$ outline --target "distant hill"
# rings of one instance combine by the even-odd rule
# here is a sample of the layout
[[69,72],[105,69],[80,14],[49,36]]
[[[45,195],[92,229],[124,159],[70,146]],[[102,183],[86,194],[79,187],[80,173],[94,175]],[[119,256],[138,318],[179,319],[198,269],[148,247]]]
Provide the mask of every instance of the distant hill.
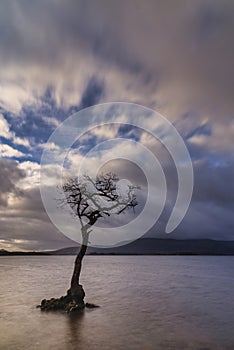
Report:
[[46,252],[39,252],[31,251],[27,252],[19,251],[10,251],[10,252],[4,249],[0,249],[0,256],[19,255],[32,255],[30,256],[35,255],[52,255]]
[[[98,248],[88,247],[87,253],[91,255],[97,255],[101,254],[108,255],[112,254],[121,255],[178,255],[176,254],[185,255],[234,255],[234,241],[219,241],[204,239],[194,240],[157,239],[151,238],[143,238],[135,241],[129,244],[118,247],[110,248],[102,249],[104,248]],[[71,247],[69,248],[60,249],[50,253],[57,255],[73,255],[77,254],[79,247]]]
[[[87,254],[92,255],[234,255],[234,241],[218,241],[206,239],[181,240],[171,239],[142,238],[123,246],[111,248],[98,248],[88,247]],[[9,252],[5,250],[0,250],[0,255],[4,256],[5,255],[76,255],[80,246],[76,247],[68,247],[53,251],[41,252]]]
[[0,255],[8,255],[9,253],[7,250],[1,249],[0,250]]

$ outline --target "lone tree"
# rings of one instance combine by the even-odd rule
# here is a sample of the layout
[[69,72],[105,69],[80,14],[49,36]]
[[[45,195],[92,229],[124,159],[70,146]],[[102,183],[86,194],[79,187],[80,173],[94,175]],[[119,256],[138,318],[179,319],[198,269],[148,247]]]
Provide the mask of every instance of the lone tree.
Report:
[[138,204],[135,193],[136,186],[128,185],[124,194],[119,191],[117,186],[119,178],[113,173],[104,174],[98,175],[95,180],[86,174],[80,179],[76,177],[68,179],[63,185],[62,188],[65,197],[63,204],[67,203],[72,207],[74,214],[78,217],[81,226],[82,244],[75,260],[73,272],[70,285],[66,295],[58,299],[42,300],[41,305],[40,304],[41,310],[46,310],[63,309],[69,312],[75,310],[84,308],[86,306],[92,307],[92,304],[85,304],[84,301],[85,294],[82,286],[79,282],[82,264],[82,261],[85,255],[89,241],[89,236],[92,231],[92,226],[102,217],[108,217],[114,214],[120,214],[131,208],[134,209]]

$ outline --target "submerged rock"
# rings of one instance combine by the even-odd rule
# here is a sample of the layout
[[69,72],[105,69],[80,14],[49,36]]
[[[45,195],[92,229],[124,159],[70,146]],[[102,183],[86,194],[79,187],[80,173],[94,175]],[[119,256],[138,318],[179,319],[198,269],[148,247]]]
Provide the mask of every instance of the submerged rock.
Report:
[[66,296],[62,296],[59,298],[44,299],[42,300],[40,305],[36,306],[42,310],[40,311],[52,311],[61,310],[66,312],[69,313],[76,311],[80,311],[84,309],[85,307],[89,308],[93,308],[98,307],[97,305],[88,303],[84,303],[85,292],[84,291],[82,285],[78,285],[76,289],[72,291],[68,290]]
[[90,308],[98,308],[99,306],[95,304],[90,303],[86,303],[85,306],[85,307]]

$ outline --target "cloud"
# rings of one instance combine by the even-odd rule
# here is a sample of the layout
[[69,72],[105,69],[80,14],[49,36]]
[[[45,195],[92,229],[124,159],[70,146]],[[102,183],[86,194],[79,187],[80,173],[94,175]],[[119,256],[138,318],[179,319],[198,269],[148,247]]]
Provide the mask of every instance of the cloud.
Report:
[[232,84],[232,65],[234,53],[232,42],[233,22],[233,4],[227,0],[185,2],[180,0],[177,4],[167,1],[156,1],[151,0],[146,3],[137,0],[136,5],[129,1],[120,1],[116,4],[101,0],[91,6],[90,2],[59,1],[55,3],[41,2],[35,1],[29,10],[26,0],[19,3],[3,2],[2,7],[2,16],[0,20],[2,25],[1,59],[4,66],[1,83],[4,90],[2,96],[2,107],[18,114],[24,105],[40,103],[40,98],[49,86],[53,86],[56,105],[65,109],[77,105],[84,107],[102,101],[130,101],[156,108],[173,121],[177,120],[182,113],[198,110],[197,123],[207,114],[209,119],[219,124],[221,119],[231,120],[233,113]]
[[28,148],[30,147],[30,144],[28,139],[15,136],[15,133],[11,131],[10,130],[10,126],[8,122],[1,113],[0,115],[0,137],[4,137],[6,139],[12,140],[12,142],[16,145],[21,145]]
[[[227,0],[206,1],[208,2],[197,1],[187,2],[156,1],[151,0],[146,3],[125,1],[120,1],[116,4],[101,0],[92,5],[88,0],[85,4],[79,1],[59,1],[55,3],[41,2],[35,1],[29,10],[26,1],[10,3],[4,2],[1,20],[2,24],[2,51],[1,58],[7,70],[5,74],[9,78],[9,69],[19,77],[20,68],[28,66],[25,72],[26,80],[21,79],[20,91],[14,92],[15,85],[9,86],[5,100],[9,103],[9,90],[17,97],[11,101],[23,102],[33,97],[32,91],[41,91],[50,81],[55,82],[57,102],[75,95],[68,86],[84,87],[90,76],[96,71],[106,80],[107,97],[110,87],[112,95],[118,85],[117,97],[124,97],[128,91],[128,99],[134,97],[144,104],[153,104],[157,100],[159,106],[167,105],[168,111],[173,100],[173,108],[201,108],[214,112],[217,108],[221,111],[232,112],[231,84],[233,77],[230,69],[233,61],[233,49],[231,32],[233,32],[233,3]],[[36,74],[39,79],[33,84]],[[42,69],[45,74],[38,76]],[[80,95],[76,100],[83,99]],[[139,92],[143,94],[141,100]]]
[[[22,247],[37,245],[46,245],[46,236],[40,233],[40,228],[51,233],[52,237],[56,237],[55,230],[47,221],[39,204],[39,162],[43,149],[57,150],[57,145],[46,143],[49,136],[62,121],[71,114],[96,103],[115,101],[135,102],[156,109],[172,121],[185,140],[195,166],[195,184],[194,195],[189,213],[175,235],[188,236],[208,236],[232,238],[233,222],[231,211],[233,196],[232,180],[233,166],[233,74],[234,48],[233,44],[234,20],[234,3],[228,0],[189,1],[125,1],[111,2],[106,0],[88,1],[59,0],[55,2],[35,1],[29,6],[27,1],[2,1],[0,14],[1,32],[0,55],[1,66],[0,95],[0,136],[2,140],[0,147],[1,157],[17,157],[20,163],[7,163],[8,173],[3,166],[0,170],[1,180],[10,177],[9,182],[27,192],[24,199],[15,197],[15,189],[3,193],[0,201],[5,205],[9,202],[12,207],[8,224],[1,222],[2,231],[9,239],[10,244],[17,243]],[[163,227],[176,195],[176,176],[172,161],[164,148],[149,135],[129,130],[128,137],[139,140],[156,154],[164,168],[168,180],[169,198],[159,226]],[[120,135],[127,136],[127,130],[122,128],[101,127],[94,130],[82,138],[83,153],[78,153],[73,149],[67,154],[67,161],[75,170],[85,151],[100,141]],[[115,169],[127,174],[134,174],[133,168],[117,164]],[[57,183],[55,168],[47,169],[53,184]],[[25,237],[17,238],[17,224],[26,232]],[[25,153],[24,147],[30,149],[30,155]],[[157,127],[154,119],[149,126]],[[117,158],[119,149],[115,148],[114,153]],[[94,158],[95,165],[101,159]],[[14,179],[17,173],[20,181]],[[9,215],[3,210],[3,217]],[[35,211],[30,209],[35,203]],[[15,236],[10,237],[11,229]],[[29,220],[26,226],[25,217]]]
[[188,136],[188,141],[191,145],[202,149],[204,155],[204,152],[215,155],[220,155],[232,158],[232,146],[231,148],[234,132],[234,120],[230,120],[228,127],[223,124],[218,125],[216,124],[211,126],[211,131],[209,134],[196,132],[196,130],[189,138]]
[[18,183],[19,188],[24,190],[34,188],[40,185],[40,164],[30,161],[24,161],[18,164],[18,168],[24,172],[25,176],[25,177],[21,179]]
[[57,121],[57,119],[52,117],[42,116],[42,120],[46,122],[48,124],[58,127],[60,123],[58,119]]
[[11,134],[9,126],[8,122],[7,122],[2,114],[0,114],[0,136],[1,136],[7,139],[12,137],[12,132]]
[[26,155],[18,150],[13,148],[10,146],[6,144],[0,144],[0,155],[1,157],[14,158],[18,158],[25,157]]
[[25,138],[22,138],[14,136],[13,139],[13,143],[16,145],[21,145],[25,147],[29,148],[30,146],[29,140]]
[[58,151],[60,148],[59,146],[52,142],[48,142],[46,143],[42,143],[38,145],[38,147],[43,149],[51,151],[56,150]]
[[114,124],[110,125],[104,125],[97,127],[93,128],[90,133],[91,133],[90,137],[95,136],[99,139],[109,139],[113,138],[118,137],[118,135],[119,125],[115,125]]
[[0,159],[0,181],[1,185],[0,190],[0,245],[8,249],[53,249],[61,247],[75,245],[73,242],[58,232],[50,221],[45,211],[41,200],[39,188],[37,181],[40,166],[32,162],[24,162],[20,164],[16,161],[4,159]]
[[26,176],[25,172],[21,169],[19,169],[18,164],[16,161],[4,159],[0,159],[0,181],[1,185],[0,190],[0,205],[7,206],[8,201],[9,197],[9,194],[18,195],[21,193],[17,187],[17,183]]
[[81,108],[84,108],[89,107],[98,103],[102,96],[104,92],[104,87],[103,82],[101,82],[94,76],[89,80],[84,92],[83,92],[80,104]]
[[[2,159],[1,164],[0,180],[2,185],[0,200],[2,206],[8,205],[6,209],[1,208],[1,235],[2,245],[11,249],[15,247],[22,249],[52,249],[75,244],[56,230],[50,222],[42,204],[39,189],[39,180],[40,164],[33,162],[19,162]],[[195,165],[195,183],[193,199],[189,211],[181,224],[169,238],[196,238],[233,239],[233,216],[229,206],[233,201],[230,196],[232,185],[230,167],[216,167],[211,163],[197,161]],[[169,157],[167,163],[164,158],[164,168],[168,185],[168,194],[166,206],[157,224],[147,235],[165,238],[164,229],[172,208],[177,192],[177,180],[174,166]],[[133,163],[126,161],[116,160],[104,165],[103,171],[114,171],[122,178],[127,178],[134,183],[143,186],[138,199],[142,202],[139,208],[140,211],[145,200],[144,195],[146,180],[142,172]],[[127,213],[124,217],[113,218],[110,224],[108,220],[100,223],[106,227],[113,225],[117,226],[127,222],[135,216],[131,213]],[[112,152],[117,159],[123,145],[126,154],[132,153],[137,154],[137,148],[129,146],[128,148],[120,143]],[[49,178],[53,180],[51,184],[56,185],[57,169],[54,173],[52,165],[47,168]],[[100,158],[91,158],[88,166],[93,167],[93,162],[102,162]],[[152,211],[148,215],[154,215],[156,201],[152,205]],[[75,165],[75,153],[73,161]]]
[[9,83],[7,80],[0,84],[0,104],[4,110],[10,111],[16,114],[17,115],[21,110],[23,105],[30,103],[35,102],[35,98],[30,90],[29,86],[27,87],[20,85],[14,83],[16,82],[13,82]]

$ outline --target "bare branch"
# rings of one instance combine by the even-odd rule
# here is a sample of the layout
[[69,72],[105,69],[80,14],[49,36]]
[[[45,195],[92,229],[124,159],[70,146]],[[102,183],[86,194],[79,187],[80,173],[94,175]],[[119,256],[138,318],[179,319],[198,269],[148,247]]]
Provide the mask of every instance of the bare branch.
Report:
[[88,220],[88,225],[92,226],[100,217],[109,216],[114,213],[119,214],[123,213],[128,209],[132,208],[133,210],[138,204],[134,191],[140,187],[136,186],[128,186],[128,192],[123,195],[118,192],[117,185],[119,178],[113,173],[104,174],[98,175],[95,180],[85,174],[82,179],[74,178],[70,178],[63,184],[62,189],[65,196],[65,200],[71,207],[80,220],[82,227],[85,225],[84,220]]

